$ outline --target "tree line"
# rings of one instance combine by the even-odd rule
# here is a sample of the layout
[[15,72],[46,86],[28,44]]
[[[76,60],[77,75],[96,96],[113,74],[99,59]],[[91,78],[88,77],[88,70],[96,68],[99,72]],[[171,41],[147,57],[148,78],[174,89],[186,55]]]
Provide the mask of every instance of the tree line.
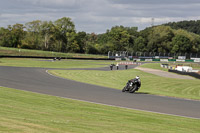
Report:
[[200,35],[200,20],[195,20],[197,21],[193,20],[189,20],[191,21],[186,21],[174,22],[170,22],[164,25],[172,27],[174,29],[183,29],[188,31],[189,32],[190,32]]
[[51,21],[43,21],[37,20],[24,24],[18,24],[10,25],[6,28],[2,27],[0,29],[0,46],[9,47],[19,48],[34,49],[50,51],[63,52],[79,53],[98,54],[106,54],[110,51],[120,51],[143,52],[151,52],[174,53],[200,53],[200,36],[182,29],[175,29],[165,25],[156,26],[147,28],[139,32],[137,27],[133,27],[115,26],[108,30],[104,33],[100,34],[81,32],[76,32],[74,22],[70,19],[72,18],[64,17],[53,22]]

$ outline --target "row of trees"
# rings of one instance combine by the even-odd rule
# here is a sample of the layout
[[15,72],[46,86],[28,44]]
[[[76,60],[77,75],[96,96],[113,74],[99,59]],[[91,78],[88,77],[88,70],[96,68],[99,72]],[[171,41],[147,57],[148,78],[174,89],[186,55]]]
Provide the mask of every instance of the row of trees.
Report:
[[175,22],[171,22],[164,25],[169,26],[173,28],[174,29],[183,29],[196,34],[200,35],[200,20],[195,20],[197,21],[193,20],[189,20],[191,21],[185,21]]
[[27,23],[24,25],[20,24],[16,24],[12,26],[9,25],[8,28],[1,28],[0,31],[0,46],[11,47],[19,48],[36,49],[64,52],[83,52],[82,47],[78,45],[78,40],[81,45],[83,45],[80,38],[79,37],[85,38],[86,34],[85,32],[81,33],[83,32],[76,33],[74,23],[70,20],[72,19],[68,18],[64,17],[64,18],[59,19],[54,22],[50,21],[42,21],[38,20]]
[[162,26],[157,26],[149,28],[145,28],[147,29],[137,32],[137,28],[135,27],[131,27],[116,26],[111,28],[111,30],[107,30],[107,32],[103,34],[98,35],[96,38],[95,45],[93,45],[93,49],[95,49],[97,53],[104,53],[106,52],[115,50],[116,51],[123,51],[140,52],[144,52],[165,53],[200,53],[200,36],[198,35],[181,29],[177,30],[171,28],[171,27],[160,25]]
[[67,52],[85,53],[96,54],[106,54],[110,51],[120,51],[143,52],[151,52],[174,53],[200,53],[200,36],[196,34],[180,29],[173,29],[169,26],[164,26],[164,25],[147,28],[144,30],[138,32],[137,27],[131,27],[117,26],[113,27],[105,33],[101,34],[96,34],[94,33],[88,34],[85,32],[76,32],[74,23],[72,22],[70,18],[64,17],[53,22],[51,21],[42,21],[38,20],[27,23],[25,25],[21,24],[16,24],[12,26],[9,25],[7,28],[0,28],[0,46],[20,48],[37,49],[52,51]]

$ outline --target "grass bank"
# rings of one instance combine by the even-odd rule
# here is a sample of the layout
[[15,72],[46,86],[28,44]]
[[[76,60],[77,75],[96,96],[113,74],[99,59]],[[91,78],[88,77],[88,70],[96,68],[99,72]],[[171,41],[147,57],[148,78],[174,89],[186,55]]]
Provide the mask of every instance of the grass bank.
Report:
[[81,60],[63,60],[57,61],[59,60],[54,61],[49,59],[23,59],[5,58],[0,58],[0,66],[9,66],[26,67],[33,67],[50,68],[89,68],[104,67],[108,67],[111,62],[112,61],[99,61]]
[[199,79],[193,80],[175,79],[171,78],[167,78],[158,76],[140,71],[141,70],[129,69],[131,70],[111,71],[96,71],[76,70],[54,70],[48,71],[51,73],[58,76],[78,81],[101,86],[110,87],[108,88],[122,89],[125,85],[128,80],[133,78],[138,75],[141,77],[142,86],[139,92],[142,92],[157,95],[175,97],[200,100],[200,84]]
[[39,94],[17,90],[8,88],[0,87],[0,132],[7,133],[36,133],[40,132],[45,133],[100,133],[104,132],[115,133],[158,133],[180,133],[187,132],[198,133],[200,130],[200,120],[166,115],[145,112],[126,109],[95,104],[51,96]]
[[[163,63],[146,63],[140,66],[141,67],[154,69],[160,70],[167,71],[169,70],[165,68],[162,68],[160,65]],[[164,64],[166,64],[165,62]]]
[[1,55],[8,56],[33,56],[50,57],[69,57],[86,58],[107,58],[107,56],[100,55],[84,54],[70,53],[66,53],[56,52],[50,51],[34,50],[24,49],[12,48],[4,47],[0,47],[0,57]]

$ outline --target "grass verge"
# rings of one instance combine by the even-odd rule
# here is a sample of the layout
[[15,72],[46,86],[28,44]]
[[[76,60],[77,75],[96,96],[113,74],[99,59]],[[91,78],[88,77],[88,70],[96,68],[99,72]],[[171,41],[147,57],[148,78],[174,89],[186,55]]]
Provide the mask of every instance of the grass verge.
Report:
[[0,66],[9,66],[26,67],[33,67],[50,68],[91,68],[100,67],[104,67],[108,66],[111,62],[112,61],[98,61],[80,60],[64,60],[56,61],[44,59],[23,59],[5,58],[0,58]]
[[79,57],[84,58],[107,58],[107,56],[99,55],[85,54],[69,53],[54,52],[50,51],[34,50],[24,49],[12,48],[4,47],[0,47],[0,55],[9,56],[34,56],[51,57],[74,57],[81,58]]
[[167,64],[172,67],[176,67],[176,65],[183,66],[189,66],[196,70],[200,70],[200,64],[196,63],[164,63],[160,62],[162,63],[147,63],[140,66],[142,67],[154,69],[163,70],[164,71],[168,71],[168,69],[167,68],[163,68],[159,65],[163,64]]
[[73,100],[56,97],[17,90],[8,88],[0,87],[0,132],[7,133],[36,133],[40,132],[45,133],[98,133],[106,132],[113,133],[156,133],[178,133],[187,132],[198,133],[200,130],[200,120],[166,115],[132,110],[95,104]]
[[163,68],[159,65],[163,63],[146,63],[140,66],[141,67],[154,69],[160,70],[167,71],[169,70],[167,68]]

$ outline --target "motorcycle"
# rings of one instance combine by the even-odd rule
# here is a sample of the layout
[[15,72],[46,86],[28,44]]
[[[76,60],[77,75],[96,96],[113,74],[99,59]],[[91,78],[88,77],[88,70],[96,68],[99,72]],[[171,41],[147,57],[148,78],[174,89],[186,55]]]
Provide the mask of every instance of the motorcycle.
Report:
[[130,93],[135,93],[133,92],[138,91],[141,85],[141,84],[140,80],[134,79],[133,80],[129,80],[126,85],[122,90],[122,92],[125,92],[126,91]]

